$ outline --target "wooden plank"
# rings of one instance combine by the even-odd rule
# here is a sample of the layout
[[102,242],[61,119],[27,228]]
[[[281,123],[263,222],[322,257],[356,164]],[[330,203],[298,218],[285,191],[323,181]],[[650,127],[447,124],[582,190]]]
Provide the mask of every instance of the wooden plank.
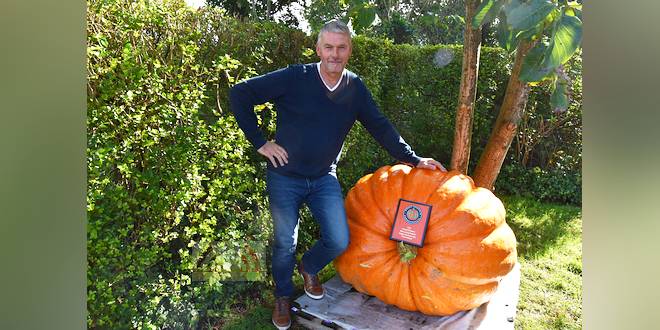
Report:
[[327,322],[331,322],[345,329],[444,329],[448,330],[459,329],[513,329],[513,322],[515,315],[519,292],[520,278],[520,265],[516,264],[513,270],[501,280],[498,289],[489,302],[469,311],[465,311],[443,317],[425,315],[421,313],[405,311],[393,306],[384,303],[375,297],[366,295],[353,290],[350,284],[344,283],[338,275],[323,284],[326,294],[322,300],[314,300],[304,295],[295,300],[299,305],[302,311]]

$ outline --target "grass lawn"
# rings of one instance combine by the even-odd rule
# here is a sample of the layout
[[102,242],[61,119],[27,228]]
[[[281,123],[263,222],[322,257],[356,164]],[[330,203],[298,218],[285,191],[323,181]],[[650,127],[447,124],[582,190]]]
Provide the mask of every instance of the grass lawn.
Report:
[[[519,197],[503,197],[503,202],[507,210],[507,221],[517,236],[519,261],[521,265],[521,279],[520,296],[515,324],[515,329],[580,329],[582,325],[582,271],[581,208],[574,206],[540,203],[532,199]],[[264,289],[262,285],[258,292],[250,291],[250,303],[238,304],[243,308],[230,310],[220,323],[216,323],[216,328],[231,329],[262,329],[272,328],[270,318],[273,298],[270,289]],[[326,280],[334,276],[334,269],[329,265],[321,272],[321,279]],[[299,291],[297,294],[302,294],[301,281],[296,275],[294,281]],[[291,329],[303,329],[295,324]]]
[[521,265],[521,280],[520,295],[515,325],[516,329],[582,329],[582,226],[581,211],[580,207],[540,203],[530,199],[509,197],[502,200],[507,210],[507,220],[517,237],[519,261]]

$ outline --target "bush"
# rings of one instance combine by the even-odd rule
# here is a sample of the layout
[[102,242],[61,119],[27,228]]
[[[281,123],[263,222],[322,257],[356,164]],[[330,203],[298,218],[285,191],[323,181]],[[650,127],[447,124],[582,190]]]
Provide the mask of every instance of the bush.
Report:
[[[254,270],[264,268],[263,258],[246,258],[247,254],[266,249],[270,232],[263,181],[257,173],[264,172],[233,118],[207,106],[208,94],[227,89],[229,84],[255,73],[250,68],[224,53],[207,62],[200,61],[205,44],[199,19],[205,15],[189,10],[182,1],[149,2],[107,1],[102,3],[88,2],[88,193],[88,326],[92,328],[173,328],[190,327],[206,316],[198,314],[214,301],[198,300],[194,297],[216,295],[223,290],[223,282],[235,278],[237,265],[251,264],[253,271],[243,274],[248,280],[266,279],[265,274]],[[192,285],[195,277],[207,280],[207,285]],[[225,20],[218,11],[214,15]]]

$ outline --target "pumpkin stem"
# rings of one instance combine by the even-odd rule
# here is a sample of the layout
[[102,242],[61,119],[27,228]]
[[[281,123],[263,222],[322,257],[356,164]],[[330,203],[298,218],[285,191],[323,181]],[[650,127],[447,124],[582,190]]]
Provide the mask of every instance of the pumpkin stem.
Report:
[[399,242],[397,246],[398,246],[398,253],[399,251],[401,261],[408,263],[416,257],[417,253],[417,247],[412,245],[407,244],[402,242]]

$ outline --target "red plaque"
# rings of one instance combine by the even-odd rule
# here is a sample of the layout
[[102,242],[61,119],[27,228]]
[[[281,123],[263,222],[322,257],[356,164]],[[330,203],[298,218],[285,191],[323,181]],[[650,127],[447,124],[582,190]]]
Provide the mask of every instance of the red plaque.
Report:
[[422,248],[432,207],[431,205],[416,202],[403,199],[399,199],[399,201],[392,228],[390,239],[402,242]]

